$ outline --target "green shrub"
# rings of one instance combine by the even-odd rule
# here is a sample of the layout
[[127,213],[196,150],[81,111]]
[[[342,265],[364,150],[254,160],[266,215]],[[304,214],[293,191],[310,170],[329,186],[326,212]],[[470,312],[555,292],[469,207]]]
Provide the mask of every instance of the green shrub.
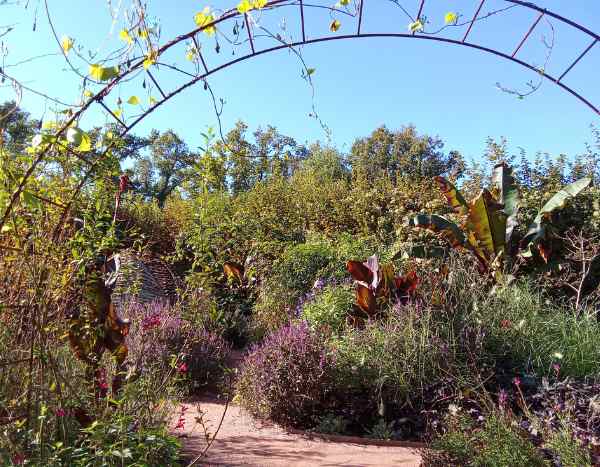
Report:
[[500,414],[490,414],[481,426],[476,425],[470,418],[462,415],[453,416],[449,423],[448,431],[442,435],[432,443],[430,451],[424,454],[424,465],[428,467],[453,465],[489,467],[542,466],[548,465],[537,449],[526,437],[526,433],[516,426],[511,417]]
[[312,327],[317,328],[327,327],[335,333],[339,333],[343,330],[348,314],[351,310],[355,299],[354,291],[349,286],[328,286],[319,293],[313,301],[304,305],[302,314]]
[[285,287],[299,295],[306,292],[311,289],[316,279],[320,277],[321,270],[328,266],[335,258],[333,249],[325,243],[305,243],[290,246],[286,249],[281,257],[274,265],[273,277],[272,275],[269,281]]
[[346,388],[349,393],[355,393],[367,398],[369,404],[363,408],[374,412],[385,410],[387,406],[419,405],[426,395],[428,386],[450,374],[457,374],[460,369],[452,346],[446,343],[440,329],[436,328],[432,313],[428,311],[419,312],[408,305],[401,316],[391,316],[387,321],[368,323],[364,329],[354,329],[332,342],[336,355],[337,382],[340,388]]
[[550,375],[554,373],[552,364],[559,363],[561,376],[582,377],[600,375],[600,348],[597,343],[600,339],[600,324],[594,319],[588,316],[575,316],[569,311],[544,300],[540,294],[533,292],[528,285],[522,283],[498,290],[495,295],[478,304],[471,319],[471,325],[480,327],[483,335],[483,346],[486,357],[490,359],[494,365],[502,369],[525,372],[532,372],[538,375]]

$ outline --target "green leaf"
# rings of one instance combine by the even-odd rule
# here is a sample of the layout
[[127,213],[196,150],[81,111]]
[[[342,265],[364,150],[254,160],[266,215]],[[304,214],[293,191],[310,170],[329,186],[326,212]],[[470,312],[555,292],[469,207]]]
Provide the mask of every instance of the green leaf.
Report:
[[544,227],[545,221],[550,218],[552,213],[563,208],[569,199],[573,198],[586,188],[592,183],[592,178],[586,177],[572,183],[560,190],[547,201],[537,214],[533,221],[530,225],[526,234],[521,241],[521,248],[531,251],[532,244],[536,244],[542,241],[546,236],[547,231]]
[[119,66],[104,67],[98,64],[92,64],[89,69],[89,73],[92,78],[98,81],[107,81],[116,78],[119,74]]
[[409,226],[419,228],[424,228],[439,234],[455,248],[461,247],[465,245],[465,238],[464,234],[456,224],[439,215],[434,215],[420,214],[409,220]]
[[28,191],[23,191],[22,194],[22,199],[26,206],[27,206],[34,209],[39,207],[41,205],[41,201]]
[[507,217],[506,224],[505,243],[509,244],[515,228],[518,222],[517,218],[520,205],[520,200],[517,182],[510,167],[504,161],[494,167],[492,173],[492,182],[493,188],[500,202],[504,206],[503,210]]
[[307,68],[307,75],[309,76],[313,75],[316,71],[316,69],[314,68]]

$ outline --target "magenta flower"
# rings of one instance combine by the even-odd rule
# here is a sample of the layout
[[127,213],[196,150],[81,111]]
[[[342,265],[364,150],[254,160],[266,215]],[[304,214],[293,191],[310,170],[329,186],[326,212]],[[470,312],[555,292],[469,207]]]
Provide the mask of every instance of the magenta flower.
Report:
[[513,383],[516,387],[520,387],[521,383],[521,381],[519,377],[515,377],[514,379],[513,377]]
[[64,417],[66,414],[65,410],[61,408],[60,408],[55,411],[55,415],[58,417]]
[[186,373],[188,369],[187,363],[183,362],[177,367],[177,371],[181,373]]

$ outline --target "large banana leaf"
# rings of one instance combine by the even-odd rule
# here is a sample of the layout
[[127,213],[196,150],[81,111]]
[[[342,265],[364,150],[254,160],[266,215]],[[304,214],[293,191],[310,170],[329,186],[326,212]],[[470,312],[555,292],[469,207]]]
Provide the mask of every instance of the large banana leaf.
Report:
[[446,179],[438,175],[435,179],[439,187],[447,201],[450,207],[457,213],[465,216],[468,212],[469,208],[468,204],[465,199],[455,186],[450,182]]
[[468,241],[471,246],[478,256],[482,257],[488,262],[492,261],[496,256],[504,251],[505,244],[506,216],[502,209],[502,205],[497,202],[489,191],[484,189],[476,199],[472,201],[467,218],[464,225],[464,230],[468,232]]
[[409,226],[413,227],[424,228],[440,234],[444,238],[455,248],[465,246],[465,236],[459,227],[454,223],[438,215],[419,214],[409,221]]
[[546,219],[548,219],[552,213],[563,208],[568,200],[576,196],[591,184],[592,180],[589,176],[576,181],[568,185],[559,191],[547,201],[537,214],[533,221],[530,225],[528,231],[521,241],[521,247],[525,247],[529,251],[532,244],[535,244],[543,240],[546,234],[546,230],[543,225]]
[[493,168],[492,175],[492,184],[497,192],[500,203],[504,206],[503,210],[507,217],[506,221],[505,242],[508,246],[510,243],[514,230],[518,222],[517,218],[520,205],[518,186],[513,174],[512,170],[504,161]]

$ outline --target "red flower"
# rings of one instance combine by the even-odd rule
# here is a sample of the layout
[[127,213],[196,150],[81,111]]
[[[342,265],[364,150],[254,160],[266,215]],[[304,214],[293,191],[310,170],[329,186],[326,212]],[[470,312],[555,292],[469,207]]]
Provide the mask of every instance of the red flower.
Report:
[[501,328],[506,329],[510,328],[512,326],[512,322],[509,320],[505,319],[503,320],[502,320],[500,324]]
[[188,368],[186,363],[184,362],[183,362],[177,367],[177,371],[181,373],[183,373],[187,372]]

